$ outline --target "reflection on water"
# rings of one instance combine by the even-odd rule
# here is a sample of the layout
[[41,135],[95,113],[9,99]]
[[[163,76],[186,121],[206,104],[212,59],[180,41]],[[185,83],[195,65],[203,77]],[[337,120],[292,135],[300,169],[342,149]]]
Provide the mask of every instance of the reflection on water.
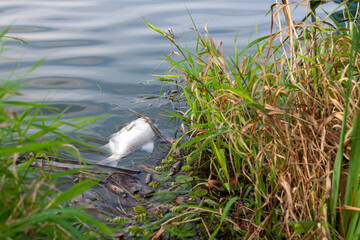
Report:
[[41,41],[37,42],[38,41],[32,42],[31,41],[32,47],[47,48],[59,48],[71,46],[72,47],[82,46],[86,46],[89,45],[94,46],[98,45],[102,43],[101,41],[79,40],[62,40],[58,39],[60,40]]
[[90,79],[87,79],[83,78],[83,79],[67,77],[53,76],[43,76],[45,77],[40,77],[35,79],[31,79],[27,82],[29,86],[29,87],[38,88],[83,88],[91,86],[91,84],[87,81]]
[[[79,116],[84,116],[97,115],[104,114],[102,110],[102,106],[100,104],[96,105],[90,102],[88,103],[74,102],[72,105],[71,102],[65,102],[63,103],[59,102],[57,103],[53,103],[47,104],[48,106],[53,107],[58,109],[57,113],[58,112],[61,112],[67,109],[63,117],[67,118],[71,118]],[[53,115],[56,114],[54,110],[45,109],[42,111],[45,116],[49,115]]]
[[103,64],[107,61],[111,61],[111,59],[110,58],[100,57],[76,57],[65,59],[64,59],[60,61],[59,65],[61,65],[61,63],[65,65],[70,65],[87,66],[98,65]]
[[[157,96],[161,90],[161,83],[152,80],[152,74],[167,73],[168,65],[159,65],[163,56],[171,51],[171,46],[167,40],[149,28],[140,17],[143,16],[154,25],[164,30],[171,27],[178,37],[184,32],[182,40],[190,49],[194,47],[196,34],[189,29],[192,25],[187,9],[192,15],[200,31],[204,33],[203,26],[207,25],[215,41],[223,41],[225,54],[231,55],[235,37],[238,33],[238,50],[245,45],[251,32],[257,23],[257,33],[253,33],[253,38],[269,34],[270,16],[265,17],[272,3],[261,0],[230,1],[184,0],[120,0],[57,1],[49,0],[38,1],[18,0],[1,0],[0,5],[1,20],[0,27],[4,28],[13,23],[10,35],[22,37],[29,41],[29,45],[10,39],[6,42],[12,49],[2,54],[10,59],[0,61],[0,78],[7,79],[11,76],[16,77],[24,73],[40,59],[47,56],[46,61],[27,78],[28,87],[24,92],[28,98],[20,97],[20,99],[30,101],[46,99],[49,104],[62,110],[72,106],[64,117],[79,117],[89,115],[111,114],[111,116],[91,126],[92,133],[84,133],[99,139],[107,139],[110,135],[135,118],[128,110],[130,108],[151,118],[166,135],[173,136],[172,125],[165,125],[168,119],[158,114],[165,112],[161,108],[172,108],[164,98],[143,99],[147,96]],[[153,160],[143,153],[137,153],[123,161],[128,165],[133,161],[156,160],[161,151],[153,153]],[[165,90],[173,86],[165,86]],[[298,19],[304,16],[300,13]],[[119,105],[115,108],[112,103]]]
[[29,32],[48,32],[55,31],[55,29],[53,28],[46,27],[34,26],[30,26],[22,25],[24,26],[19,25],[15,25],[11,27],[11,32],[14,33],[21,33],[21,34]]

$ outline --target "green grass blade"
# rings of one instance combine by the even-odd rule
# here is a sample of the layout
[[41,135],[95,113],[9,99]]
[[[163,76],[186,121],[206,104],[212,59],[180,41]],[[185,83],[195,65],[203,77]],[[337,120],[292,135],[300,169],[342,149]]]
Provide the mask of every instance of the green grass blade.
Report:
[[87,179],[83,181],[79,183],[78,183],[71,188],[67,190],[62,192],[55,198],[53,200],[49,205],[49,207],[54,207],[60,204],[70,200],[75,197],[94,186],[99,182],[92,180],[94,179]]
[[[360,191],[359,186],[360,162],[360,113],[359,111],[354,121],[353,129],[353,133],[351,143],[351,150],[349,170],[347,181],[345,197],[345,206],[353,206],[353,200],[355,203],[354,207],[360,208],[360,202],[359,195]],[[346,212],[346,217],[347,217],[346,221],[350,221],[349,228],[347,232],[347,239],[353,239],[360,234],[359,217],[359,212],[350,210],[344,210],[344,216]],[[357,192],[356,197],[354,196]],[[351,218],[349,217],[351,213]]]
[[23,145],[11,146],[5,146],[1,147],[0,151],[0,155],[5,154],[9,155],[11,154],[18,153],[33,152],[40,151],[64,144],[67,142],[53,141],[48,141],[50,142],[36,143]]
[[85,222],[94,224],[96,226],[102,231],[110,236],[112,236],[112,232],[110,228],[105,224],[93,218],[87,214],[80,211],[76,209],[66,208],[67,209],[62,209],[61,212],[66,214],[71,215],[78,218],[82,221],[86,221]]
[[213,240],[217,234],[220,229],[225,218],[226,216],[227,218],[227,213],[230,209],[231,207],[238,199],[237,197],[233,197],[233,198],[229,200],[224,209],[221,217],[219,225],[212,235],[210,239],[211,240]]
[[[343,156],[346,131],[347,120],[351,89],[352,83],[354,63],[354,59],[358,51],[358,47],[360,39],[359,35],[359,20],[354,25],[352,31],[352,43],[350,55],[350,62],[347,86],[346,99],[344,111],[344,114],[341,131],[338,151],[337,152],[336,159],[334,164],[332,182],[332,189],[330,203],[330,216],[331,220],[330,221],[333,226],[335,223],[337,213],[336,207],[337,207],[340,183],[340,177],[342,169],[342,162]],[[347,226],[350,217],[348,211],[344,211],[344,226]],[[346,193],[345,197],[349,197]]]

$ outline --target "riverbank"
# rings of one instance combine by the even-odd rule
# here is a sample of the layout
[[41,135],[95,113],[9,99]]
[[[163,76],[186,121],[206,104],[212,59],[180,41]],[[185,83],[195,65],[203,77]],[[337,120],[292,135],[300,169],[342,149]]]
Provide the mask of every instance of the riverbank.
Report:
[[[175,139],[168,155],[155,170],[147,168],[152,174],[151,181],[127,174],[110,174],[91,171],[90,166],[56,171],[54,165],[47,165],[53,156],[64,151],[76,157],[80,164],[86,164],[77,149],[93,148],[74,133],[104,116],[88,118],[84,117],[63,121],[60,114],[55,116],[43,115],[43,111],[58,111],[44,104],[12,101],[10,96],[21,94],[21,81],[45,60],[40,61],[24,75],[14,80],[3,81],[0,98],[1,185],[0,238],[82,238],[91,239],[128,237],[146,239],[202,238],[207,239],[318,239],[355,239],[360,230],[358,211],[360,204],[358,181],[360,168],[359,117],[359,23],[353,23],[345,28],[326,19],[307,19],[297,24],[292,21],[289,5],[273,5],[272,15],[274,24],[270,35],[251,42],[242,50],[235,48],[231,58],[223,55],[221,42],[216,44],[208,31],[202,36],[194,23],[193,30],[198,35],[196,52],[191,52],[184,47],[172,31],[165,32],[148,23],[151,28],[170,40],[174,50],[166,60],[171,64],[171,70],[167,75],[159,76],[159,80],[176,85],[179,91],[169,99],[187,104],[188,110],[177,109],[169,113],[171,119],[181,121],[182,138]],[[139,181],[146,191],[143,195],[122,182],[125,175],[131,183]],[[108,202],[97,192],[113,191],[121,199],[117,202]],[[93,206],[102,218],[97,220],[83,210],[89,211]],[[64,187],[64,176],[77,181]],[[104,212],[112,212],[105,220]],[[8,28],[0,36],[5,37]],[[122,207],[130,202],[128,209]]]
[[[293,23],[289,4],[274,4],[272,12],[273,26],[271,34],[250,43],[242,50],[234,49],[233,56],[229,58],[222,53],[222,42],[215,43],[208,31],[202,36],[194,24],[193,29],[198,36],[196,52],[189,52],[171,30],[165,32],[146,22],[149,26],[170,41],[175,50],[165,59],[173,66],[167,75],[158,76],[159,80],[176,84],[183,91],[176,100],[187,102],[189,110],[171,112],[172,117],[184,122],[182,139],[186,141],[177,148],[185,153],[183,170],[193,176],[200,170],[206,173],[207,182],[199,180],[192,186],[206,186],[208,193],[202,196],[200,205],[185,206],[183,215],[167,223],[169,228],[194,219],[198,219],[203,234],[211,238],[239,238],[252,239],[256,238],[277,239],[282,238],[311,239],[356,238],[360,229],[358,225],[359,189],[359,146],[358,133],[360,88],[359,83],[359,22],[350,22],[345,29],[338,22],[330,23],[330,14],[319,20],[311,14],[310,6],[297,6],[308,8],[309,15],[300,23]],[[192,216],[185,221],[183,217]]]

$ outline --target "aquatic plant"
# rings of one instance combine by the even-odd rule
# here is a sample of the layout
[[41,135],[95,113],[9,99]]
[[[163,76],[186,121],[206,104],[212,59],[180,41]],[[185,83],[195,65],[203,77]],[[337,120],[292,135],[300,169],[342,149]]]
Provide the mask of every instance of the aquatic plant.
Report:
[[[21,90],[24,86],[23,80],[45,60],[42,59],[24,74],[16,79],[0,79],[0,206],[0,239],[68,239],[72,238],[83,239],[105,238],[105,236],[112,236],[112,231],[109,227],[93,218],[79,209],[71,207],[68,202],[76,196],[95,185],[97,181],[91,178],[83,180],[64,191],[58,189],[59,184],[64,184],[62,177],[74,174],[79,174],[87,168],[81,168],[76,170],[57,172],[52,168],[50,163],[51,157],[56,157],[60,151],[68,152],[75,155],[81,163],[82,159],[77,149],[72,143],[82,146],[89,146],[74,135],[77,130],[82,129],[101,117],[85,117],[65,121],[61,118],[64,113],[53,107],[47,106],[43,103],[20,101],[15,97],[21,95]],[[2,53],[5,49],[4,37],[12,37],[6,35],[10,28],[6,28],[0,35]],[[43,111],[52,111],[54,115],[45,115]]]
[[[168,113],[172,119],[181,119],[188,128],[183,128],[185,143],[180,144],[176,150],[184,150],[184,166],[192,166],[207,172],[209,194],[202,196],[202,204],[188,206],[181,216],[163,224],[155,236],[160,236],[168,224],[179,224],[187,217],[203,222],[202,231],[211,239],[224,237],[230,235],[249,239],[262,238],[271,239],[283,237],[308,239],[319,238],[339,238],[354,239],[360,235],[359,215],[360,203],[359,173],[360,169],[359,112],[360,88],[359,83],[359,22],[350,22],[348,28],[344,28],[335,21],[330,23],[331,12],[322,19],[310,14],[312,21],[295,24],[292,19],[289,2],[283,1],[272,6],[272,21],[277,25],[272,25],[271,34],[248,43],[242,50],[238,50],[235,41],[233,55],[229,59],[223,54],[221,41],[217,45],[207,30],[202,36],[194,24],[193,29],[197,36],[196,52],[191,52],[177,41],[171,29],[166,32],[155,27],[144,19],[151,28],[170,40],[174,49],[164,60],[171,64],[169,74],[157,76],[159,80],[174,84],[182,90],[177,100],[187,102],[188,110]],[[216,186],[210,181],[217,181],[221,186]],[[280,20],[284,17],[286,25]]]

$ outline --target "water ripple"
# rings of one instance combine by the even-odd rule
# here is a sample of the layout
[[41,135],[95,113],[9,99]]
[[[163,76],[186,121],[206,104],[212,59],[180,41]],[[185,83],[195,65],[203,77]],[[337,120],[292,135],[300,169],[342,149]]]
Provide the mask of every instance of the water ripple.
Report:
[[[169,28],[173,29],[178,39],[184,31],[182,43],[193,50],[196,43],[196,34],[188,29],[193,26],[187,11],[188,8],[200,32],[203,32],[206,24],[215,41],[223,41],[225,54],[231,55],[235,37],[238,33],[238,50],[245,45],[251,32],[258,26],[258,32],[252,35],[252,39],[269,34],[270,16],[264,16],[270,8],[271,2],[260,0],[246,0],[242,1],[226,0],[101,0],[69,0],[65,1],[43,0],[0,0],[1,23],[0,30],[13,25],[9,35],[22,37],[29,41],[29,45],[7,38],[7,46],[12,49],[2,53],[2,57],[7,59],[0,62],[0,79],[16,78],[27,72],[40,58],[47,57],[46,61],[25,80],[30,86],[23,90],[24,96],[17,96],[20,100],[31,101],[46,99],[47,103],[62,110],[73,105],[64,117],[77,117],[109,113],[114,116],[91,126],[93,131],[109,136],[119,127],[134,119],[128,108],[147,115],[156,120],[162,131],[170,135],[172,134],[172,126],[165,126],[168,119],[160,115],[163,107],[171,110],[171,106],[163,105],[167,101],[155,99],[144,100],[144,96],[157,95],[163,87],[158,83],[143,84],[146,80],[153,79],[152,73],[166,74],[169,66],[164,64],[157,68],[162,58],[172,50],[169,41],[159,34],[149,28],[141,18],[143,16],[152,24],[165,31]],[[117,103],[122,109],[111,106],[110,103]],[[163,90],[170,88],[174,86],[164,86]],[[302,12],[293,17],[302,16]]]
[[55,48],[72,47],[89,46],[93,47],[97,45],[103,44],[104,42],[99,40],[81,39],[77,39],[69,40],[71,39],[66,39],[64,40],[59,40],[39,41],[32,41],[31,43],[33,47],[45,48],[49,49],[50,48]]
[[84,79],[68,77],[50,76],[44,76],[46,77],[41,77],[33,79],[28,80],[27,83],[29,87],[36,88],[71,88],[84,88],[94,85],[89,82],[89,79],[82,78]]

